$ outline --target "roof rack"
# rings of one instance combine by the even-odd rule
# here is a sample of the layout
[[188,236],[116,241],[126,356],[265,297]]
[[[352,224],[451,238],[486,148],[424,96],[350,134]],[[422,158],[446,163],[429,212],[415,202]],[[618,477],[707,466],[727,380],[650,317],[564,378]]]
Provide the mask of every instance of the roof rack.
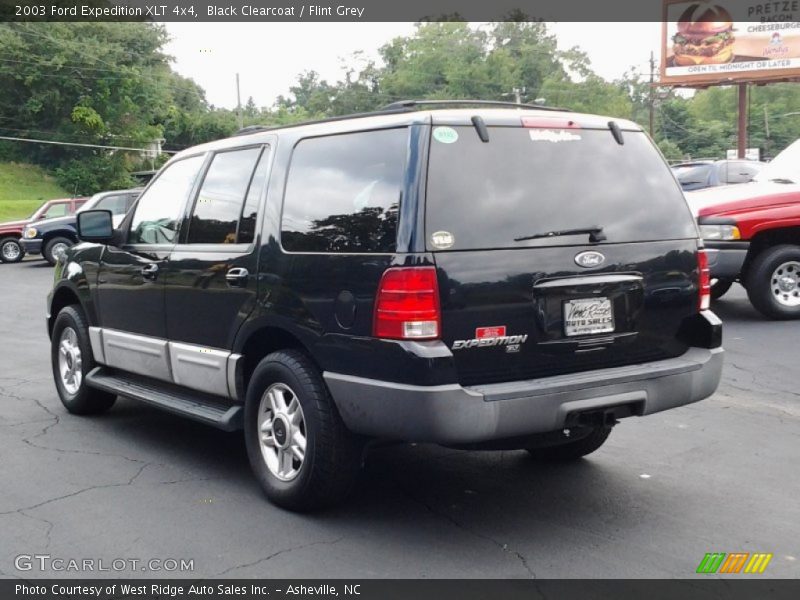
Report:
[[397,114],[411,112],[418,107],[432,106],[436,107],[449,106],[490,106],[506,108],[524,108],[538,110],[572,112],[571,110],[556,107],[488,100],[407,100],[391,103],[375,111],[350,114],[311,120],[282,125],[269,126],[253,125],[242,128],[232,135],[236,136],[281,129],[285,129],[312,124],[325,123],[383,115]]
[[397,114],[409,112],[409,109],[387,109],[383,108],[375,111],[342,115],[317,119],[313,119],[287,124],[270,126],[254,125],[245,127],[237,131],[233,136],[246,135],[258,132],[287,129],[297,127],[313,124],[327,123],[345,120],[371,117],[373,116]]
[[489,106],[503,108],[523,108],[549,111],[572,112],[570,109],[532,104],[490,100],[407,100],[395,102],[385,106],[380,109],[381,111],[402,109],[407,110],[411,110],[417,107],[434,106]]

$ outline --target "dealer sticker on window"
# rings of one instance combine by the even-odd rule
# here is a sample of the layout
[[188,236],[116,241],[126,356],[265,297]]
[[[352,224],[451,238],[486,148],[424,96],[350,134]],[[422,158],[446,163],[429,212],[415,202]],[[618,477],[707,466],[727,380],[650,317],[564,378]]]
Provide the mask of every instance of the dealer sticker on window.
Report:
[[572,336],[593,334],[610,332],[614,331],[614,320],[611,299],[603,297],[576,299],[566,301],[563,306],[565,336]]

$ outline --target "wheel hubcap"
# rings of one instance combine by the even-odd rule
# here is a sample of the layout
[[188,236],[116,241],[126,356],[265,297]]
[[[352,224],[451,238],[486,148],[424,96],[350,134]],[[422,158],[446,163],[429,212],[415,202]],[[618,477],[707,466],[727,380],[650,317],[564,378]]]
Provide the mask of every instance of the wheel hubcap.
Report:
[[771,289],[774,296],[778,303],[784,306],[793,307],[800,306],[800,262],[794,261],[789,261],[778,266],[773,273],[771,279]]
[[9,242],[4,244],[2,248],[2,256],[7,260],[14,260],[18,258],[20,254],[20,248],[15,242]]
[[306,428],[303,411],[295,393],[284,383],[275,383],[266,390],[260,402],[258,416],[258,432],[262,456],[269,470],[274,476],[283,481],[289,481],[296,478],[304,462],[306,446]]
[[54,245],[51,251],[53,257],[58,260],[62,259],[67,249],[67,245],[59,243],[59,244]]
[[76,394],[80,388],[82,381],[82,365],[81,352],[78,343],[77,335],[74,329],[68,327],[63,330],[59,339],[58,354],[58,360],[59,372],[62,384],[65,390],[72,395]]

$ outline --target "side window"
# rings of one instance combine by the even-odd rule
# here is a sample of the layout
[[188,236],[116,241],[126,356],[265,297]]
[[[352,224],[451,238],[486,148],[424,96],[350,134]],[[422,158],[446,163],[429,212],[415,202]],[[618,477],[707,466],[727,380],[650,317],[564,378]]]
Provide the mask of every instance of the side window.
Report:
[[250,185],[242,212],[238,233],[238,243],[251,243],[255,238],[255,230],[261,192],[264,186],[269,168],[270,152],[268,147],[264,150]]
[[174,163],[166,168],[140,198],[133,217],[128,242],[134,244],[152,244],[175,243],[180,220],[186,200],[194,184],[197,175],[204,160],[204,156],[195,156]]
[[66,216],[67,214],[68,205],[66,203],[62,203],[51,206],[47,211],[43,218],[52,218]]
[[728,162],[727,165],[727,176],[724,181],[731,184],[749,182],[757,172],[756,168],[744,161]]
[[97,209],[108,210],[112,212],[112,215],[118,215],[126,213],[126,196],[121,194],[112,195],[106,196],[97,203],[94,208]]
[[285,250],[311,252],[393,252],[396,248],[396,232],[407,146],[407,128],[347,134],[301,140],[294,149],[285,190],[281,231],[282,244]]
[[256,163],[261,152],[261,147],[221,152],[215,155],[207,172],[199,191],[190,221],[187,243],[223,244],[236,243],[240,217]]

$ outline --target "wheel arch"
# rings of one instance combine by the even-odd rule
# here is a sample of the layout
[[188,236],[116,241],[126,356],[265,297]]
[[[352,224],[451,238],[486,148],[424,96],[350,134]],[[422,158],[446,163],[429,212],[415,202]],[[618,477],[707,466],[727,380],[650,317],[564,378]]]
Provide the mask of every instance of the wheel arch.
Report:
[[81,296],[78,290],[67,283],[63,283],[54,289],[49,304],[48,318],[47,320],[48,336],[52,336],[53,325],[60,311],[67,306],[74,305],[78,305],[81,309],[89,322],[92,323],[92,316]]
[[789,244],[800,246],[800,226],[795,226],[791,227],[776,228],[764,230],[759,232],[751,239],[749,248],[742,269],[741,276],[741,280],[746,283],[748,272],[750,267],[757,256],[767,248],[783,244]]
[[250,378],[256,367],[263,358],[271,353],[279,350],[296,349],[304,352],[315,365],[320,368],[308,345],[301,340],[299,336],[283,327],[272,324],[263,324],[249,331],[237,341],[237,353],[241,354],[240,367],[237,371],[237,394],[243,399]]

